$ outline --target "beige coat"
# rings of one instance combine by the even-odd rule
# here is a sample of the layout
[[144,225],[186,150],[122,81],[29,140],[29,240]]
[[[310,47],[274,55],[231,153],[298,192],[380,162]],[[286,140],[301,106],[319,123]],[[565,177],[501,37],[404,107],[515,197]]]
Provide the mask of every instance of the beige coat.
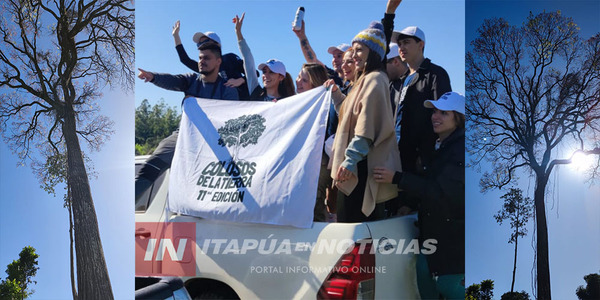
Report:
[[[345,99],[338,94],[333,95],[334,101],[339,117],[339,121],[334,142],[331,167],[331,177],[337,180],[337,170],[345,158],[345,150],[354,136],[359,136],[367,138],[373,141],[368,153],[368,175],[362,209],[364,215],[369,216],[375,208],[375,204],[384,202],[397,196],[397,187],[392,184],[382,184],[375,182],[373,175],[373,167],[382,166],[395,171],[401,171],[401,163],[396,141],[393,116],[390,100],[389,89],[389,79],[383,71],[374,71],[364,76],[361,76]],[[357,173],[345,182],[336,181],[336,185],[340,191],[347,195],[353,191],[358,182]]]

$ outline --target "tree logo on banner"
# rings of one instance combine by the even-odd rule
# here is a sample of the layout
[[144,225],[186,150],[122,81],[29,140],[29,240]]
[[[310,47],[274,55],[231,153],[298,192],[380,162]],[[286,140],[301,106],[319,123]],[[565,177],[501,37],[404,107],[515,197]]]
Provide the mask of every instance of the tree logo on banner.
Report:
[[231,119],[225,122],[225,125],[218,129],[218,132],[220,136],[218,143],[221,146],[233,147],[233,152],[232,157],[234,161],[237,157],[240,149],[252,144],[257,144],[259,138],[267,127],[263,124],[266,122],[265,118],[258,114],[254,114],[252,115],[244,115],[235,119]]

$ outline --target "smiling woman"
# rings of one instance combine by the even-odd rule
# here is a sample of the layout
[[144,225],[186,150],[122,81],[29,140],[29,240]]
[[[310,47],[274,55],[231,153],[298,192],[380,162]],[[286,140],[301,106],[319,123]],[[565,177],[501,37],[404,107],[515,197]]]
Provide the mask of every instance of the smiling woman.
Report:
[[289,73],[287,73],[285,66],[282,62],[276,59],[270,59],[265,63],[261,63],[258,67],[263,73],[262,78],[264,87],[262,89],[258,83],[258,79],[254,72],[255,68],[255,62],[251,51],[243,36],[241,29],[245,16],[244,12],[240,18],[236,15],[233,20],[240,50],[244,63],[244,68],[247,75],[248,87],[250,95],[250,100],[275,101],[294,95],[295,91],[293,81]]
[[351,42],[354,52],[353,59],[356,64],[358,77],[355,85],[346,97],[330,79],[326,86],[332,86],[332,98],[339,117],[339,121],[331,157],[331,177],[339,191],[337,198],[337,222],[359,222],[382,219],[385,215],[383,203],[397,196],[397,188],[388,182],[377,182],[370,170],[376,166],[384,166],[395,171],[400,169],[399,155],[395,140],[393,115],[389,102],[389,80],[383,69],[383,60],[385,53],[386,42],[382,23],[372,21],[368,28],[358,33]]
[[[448,299],[463,299],[465,294],[464,284],[465,268],[464,252],[465,208],[464,146],[465,132],[465,97],[455,92],[448,92],[437,100],[426,100],[423,106],[434,110],[431,119],[435,133],[440,137],[436,141],[434,158],[425,169],[425,176],[406,171],[400,172],[378,167],[374,169],[377,182],[391,182],[395,184],[406,193],[419,199],[419,227],[421,240],[435,239],[438,244],[438,249],[434,254],[425,256],[421,255],[417,261],[417,269],[419,290],[423,299],[434,299],[438,296],[435,290]],[[436,280],[431,279],[431,274],[436,274]]]

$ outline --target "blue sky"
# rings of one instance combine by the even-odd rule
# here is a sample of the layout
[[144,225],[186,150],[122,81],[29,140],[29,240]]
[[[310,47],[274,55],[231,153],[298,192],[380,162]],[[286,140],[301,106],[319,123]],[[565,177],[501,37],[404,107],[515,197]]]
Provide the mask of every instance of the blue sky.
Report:
[[[546,200],[549,241],[550,270],[553,299],[575,299],[575,289],[580,285],[585,285],[583,275],[600,272],[600,206],[600,186],[588,186],[582,173],[571,166],[566,166],[554,171]],[[511,231],[510,226],[506,224],[499,226],[493,217],[501,208],[502,202],[500,198],[506,191],[494,191],[484,194],[480,194],[478,184],[481,174],[471,170],[467,170],[466,212],[467,218],[466,229],[467,285],[491,278],[495,283],[495,299],[499,299],[503,293],[510,291],[514,254],[514,244],[507,244]],[[580,37],[587,38],[600,31],[600,1],[466,1],[466,39],[468,43],[475,38],[476,31],[485,18],[502,17],[513,25],[520,26],[526,19],[530,11],[535,14],[539,13],[560,10],[563,15],[571,17],[581,29]],[[532,278],[532,269],[534,265],[533,237],[535,234],[532,220],[528,227],[528,235],[520,240],[517,266],[516,291],[524,290],[531,295],[535,282]],[[529,180],[525,174],[521,174],[519,186],[527,196],[533,197],[535,182]]]

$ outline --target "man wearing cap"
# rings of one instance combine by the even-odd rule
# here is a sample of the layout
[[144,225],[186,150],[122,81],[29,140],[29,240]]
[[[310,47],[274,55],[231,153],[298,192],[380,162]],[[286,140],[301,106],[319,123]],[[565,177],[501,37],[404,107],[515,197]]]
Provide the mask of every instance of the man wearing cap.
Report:
[[386,55],[387,59],[386,72],[390,81],[390,93],[392,108],[396,108],[399,96],[400,86],[400,79],[408,70],[407,65],[400,59],[399,54],[399,46],[395,43],[390,43],[388,48],[390,52]]
[[[224,81],[219,74],[219,70],[221,63],[221,48],[214,43],[206,43],[200,46],[200,50],[198,68],[200,75],[194,73],[179,75],[173,75],[149,72],[140,68],[138,77],[146,82],[151,82],[155,85],[164,89],[183,92],[187,96],[212,99],[239,100],[236,88],[226,86]],[[136,186],[136,199],[143,195],[151,186],[154,181],[165,170],[170,167],[172,161],[178,134],[178,129],[172,135],[162,140],[157,147],[151,156],[136,174],[135,182]]]
[[[227,86],[237,88],[239,97],[242,100],[247,100],[249,96],[244,71],[242,59],[233,53],[222,54],[222,62],[219,71],[221,76],[226,82]],[[179,19],[175,24],[172,32],[179,58],[182,63],[194,72],[199,72],[197,62],[188,56],[184,48],[179,35],[180,25]],[[213,32],[208,31],[206,32],[199,32],[195,33],[192,39],[198,48],[203,44],[207,42],[214,42],[221,48],[221,42],[219,36]]]
[[436,137],[433,131],[431,120],[432,112],[423,106],[424,101],[430,99],[437,99],[445,93],[451,91],[450,80],[446,71],[441,67],[434,64],[428,59],[424,57],[425,35],[421,29],[415,26],[409,26],[398,32],[394,30],[391,40],[397,42],[399,49],[399,56],[407,65],[409,70],[401,78],[399,83],[401,87],[396,104],[395,112],[396,120],[396,136],[400,152],[403,170],[414,172],[422,171],[432,159]]
[[337,74],[339,78],[343,78],[342,64],[343,60],[344,52],[348,50],[350,47],[350,45],[343,43],[336,46],[332,46],[328,48],[327,52],[332,55],[332,64],[333,68]]
[[409,171],[396,172],[382,167],[375,167],[373,173],[376,181],[383,183],[394,183],[402,190],[418,199],[419,211],[418,220],[420,245],[427,241],[435,241],[436,249],[431,253],[421,253],[417,258],[417,273],[418,287],[422,299],[465,299],[465,259],[464,255],[465,245],[465,165],[465,97],[455,92],[444,93],[438,100],[428,100],[423,103],[424,108],[432,111],[430,121],[438,138],[434,144],[435,148],[431,161],[423,176]]

